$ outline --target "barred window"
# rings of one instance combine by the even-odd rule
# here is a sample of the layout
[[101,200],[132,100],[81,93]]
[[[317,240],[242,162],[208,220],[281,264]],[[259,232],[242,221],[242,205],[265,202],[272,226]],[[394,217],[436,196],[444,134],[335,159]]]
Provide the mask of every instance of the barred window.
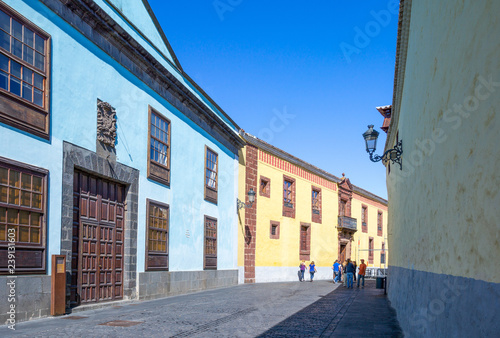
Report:
[[270,221],[270,239],[279,239],[280,235],[280,222],[272,221]]

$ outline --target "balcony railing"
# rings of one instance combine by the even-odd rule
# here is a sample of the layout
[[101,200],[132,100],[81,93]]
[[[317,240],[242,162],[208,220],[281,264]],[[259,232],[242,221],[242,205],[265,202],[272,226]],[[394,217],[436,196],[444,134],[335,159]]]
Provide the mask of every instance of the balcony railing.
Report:
[[352,230],[357,231],[357,219],[345,216],[339,216],[338,219],[338,228],[342,228]]

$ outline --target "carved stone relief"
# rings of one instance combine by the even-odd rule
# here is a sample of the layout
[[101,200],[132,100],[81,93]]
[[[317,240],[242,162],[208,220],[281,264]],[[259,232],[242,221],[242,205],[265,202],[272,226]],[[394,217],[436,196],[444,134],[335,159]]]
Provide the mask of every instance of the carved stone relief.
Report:
[[114,108],[108,103],[102,101],[98,99],[97,108],[97,140],[113,148],[115,147],[116,137],[116,112]]

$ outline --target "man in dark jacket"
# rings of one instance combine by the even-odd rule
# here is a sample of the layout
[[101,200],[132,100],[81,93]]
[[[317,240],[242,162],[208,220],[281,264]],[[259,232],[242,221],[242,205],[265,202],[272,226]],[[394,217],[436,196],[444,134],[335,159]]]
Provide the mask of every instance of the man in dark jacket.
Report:
[[347,283],[347,288],[353,288],[353,276],[355,272],[355,268],[350,259],[347,259],[346,271]]

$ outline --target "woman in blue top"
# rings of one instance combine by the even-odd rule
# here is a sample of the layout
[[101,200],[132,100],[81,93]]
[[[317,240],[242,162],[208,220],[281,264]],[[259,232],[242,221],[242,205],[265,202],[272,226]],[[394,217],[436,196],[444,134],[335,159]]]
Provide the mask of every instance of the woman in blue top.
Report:
[[314,260],[313,262],[312,260],[309,266],[310,277],[310,281],[313,282],[314,274],[316,271]]

